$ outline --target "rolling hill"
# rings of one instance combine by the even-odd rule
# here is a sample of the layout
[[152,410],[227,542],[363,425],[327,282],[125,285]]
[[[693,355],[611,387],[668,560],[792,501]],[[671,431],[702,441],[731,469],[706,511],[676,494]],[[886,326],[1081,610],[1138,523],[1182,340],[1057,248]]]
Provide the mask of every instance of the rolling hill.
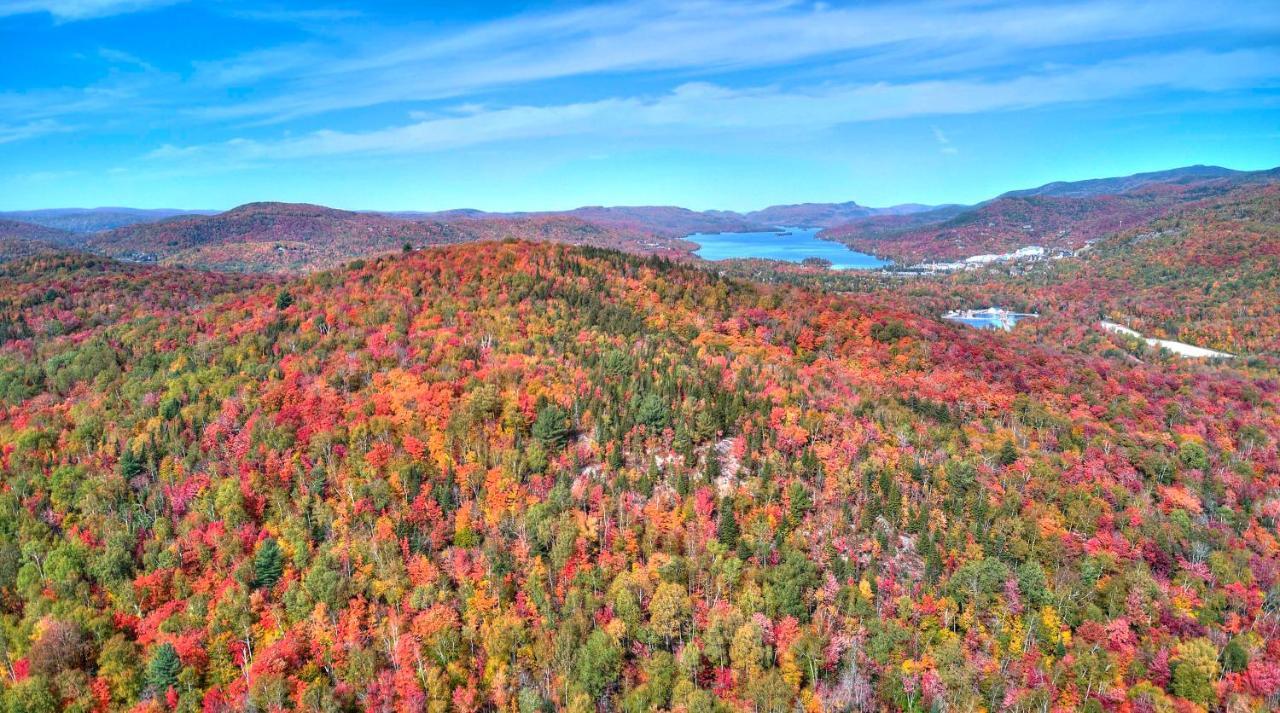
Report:
[[632,231],[648,232],[671,238],[681,238],[692,233],[727,232],[749,231],[763,226],[746,217],[723,211],[708,211],[698,212],[683,208],[664,206],[642,206],[638,207],[584,207],[568,211],[564,214],[575,217],[597,224]]
[[906,204],[885,208],[870,208],[851,201],[843,203],[811,203],[771,206],[764,209],[743,214],[744,219],[771,227],[785,226],[792,227],[818,227],[827,228],[874,216],[905,216],[935,210],[943,206],[927,206],[919,204]]
[[0,237],[0,263],[32,256],[56,254],[60,250],[48,243],[40,241],[21,238],[5,237]]
[[[961,259],[975,255],[1010,252],[1031,244],[1066,252],[1190,205],[1237,189],[1280,182],[1280,170],[1245,172],[1210,166],[1193,166],[1166,171],[1074,182],[1057,182],[1031,189],[1011,191],[976,206],[907,204],[888,208],[869,208],[853,202],[780,205],[753,212],[698,211],[666,206],[584,207],[568,211],[500,213],[463,209],[434,212],[355,212],[304,204],[254,203],[216,214],[170,215],[179,211],[144,211],[128,209],[76,209],[9,213],[47,224],[65,225],[83,234],[0,220],[0,235],[83,249],[125,259],[249,271],[295,272],[334,267],[346,260],[394,251],[407,243],[416,246],[508,238],[554,241],[614,248],[646,254],[687,255],[692,246],[680,238],[698,232],[766,231],[779,226],[824,227],[822,236],[901,263]],[[123,225],[109,230],[85,233],[117,222]]]
[[27,257],[54,254],[62,250],[72,249],[79,241],[78,237],[70,232],[44,226],[14,220],[0,219],[0,263]]
[[1061,250],[1076,250],[1096,240],[1188,206],[1248,187],[1280,182],[1280,170],[1241,172],[1213,167],[1193,167],[1164,172],[1073,183],[1053,183],[1039,188],[1012,192],[965,210],[953,207],[894,217],[867,218],[825,230],[822,236],[845,243],[855,249],[890,258],[905,264],[927,261],[963,259],[974,255],[1007,253],[1031,245]]
[[[0,350],[11,358],[21,359],[32,373],[41,371],[34,348],[38,345],[79,343],[97,336],[108,327],[131,319],[176,317],[200,308],[222,295],[258,288],[272,283],[271,277],[139,265],[81,253],[58,251],[42,243],[32,243],[45,248],[14,256],[0,266]],[[40,381],[8,382],[9,388],[33,387]]]
[[645,231],[668,237],[682,237],[695,233],[766,231],[779,227],[830,227],[868,216],[892,216],[913,214],[938,208],[917,204],[907,204],[885,208],[870,208],[851,202],[839,203],[811,203],[771,206],[764,209],[742,213],[722,210],[695,211],[674,206],[592,206],[557,212],[495,213],[464,209],[428,213],[418,212],[387,213],[393,216],[419,219],[454,220],[481,218],[515,218],[537,216],[573,216],[601,225]]
[[75,245],[81,240],[77,235],[69,231],[16,220],[0,219],[0,239],[21,240],[40,242],[55,246],[68,247]]
[[[997,303],[1037,312],[1052,318],[1042,323],[1091,331],[1102,317],[1123,323],[1145,334],[1229,352],[1247,359],[1263,357],[1280,366],[1280,241],[1280,184],[1240,189],[1216,198],[1203,200],[1100,240],[1076,257],[1026,267],[1000,266],[913,285],[917,301],[927,293],[950,292],[947,302],[935,306],[938,310]],[[1088,339],[1085,334],[1045,337],[1062,343]]]
[[749,231],[769,227],[751,221],[736,213],[725,211],[698,211],[672,206],[588,206],[564,211],[526,212],[489,212],[471,209],[460,209],[432,212],[394,212],[385,214],[393,217],[450,222],[473,220],[503,220],[573,218],[586,221],[605,227],[633,232],[643,232],[667,238],[680,238],[693,233]]
[[[435,247],[290,279],[231,276],[78,257],[18,262],[0,272],[0,304],[30,327],[0,349],[0,616],[10,671],[0,695],[52,707],[89,699],[102,708],[508,709],[747,710],[1005,709],[1228,706],[1264,710],[1280,691],[1280,630],[1269,603],[1280,591],[1280,548],[1276,544],[1280,391],[1267,369],[1141,359],[1047,336],[1076,334],[1053,320],[1008,334],[971,330],[930,317],[928,285],[958,289],[960,277],[855,295],[727,278],[692,265],[586,247],[505,241]],[[1262,192],[1254,219],[1266,223],[1278,197]]]
[[0,219],[11,219],[77,233],[98,232],[124,226],[157,221],[183,215],[209,215],[218,212],[206,210],[144,209],[116,207],[88,208],[75,208],[0,212]]
[[308,204],[253,203],[217,215],[177,218],[125,227],[87,237],[85,247],[94,252],[135,261],[257,272],[300,272],[336,266],[348,260],[401,250],[405,244],[415,247],[481,240],[521,239],[589,245],[652,253],[676,253],[685,249],[683,242],[621,227],[612,228],[570,216],[553,215],[504,218],[466,216],[447,221],[410,219],[373,213],[345,211]]
[[1239,171],[1216,166],[1197,165],[1167,170],[1134,174],[1129,176],[1068,182],[1062,181],[1049,183],[1036,188],[1006,192],[1001,197],[1021,197],[1044,196],[1077,198],[1126,193],[1154,185],[1200,185],[1220,182],[1234,186],[1258,182],[1267,182],[1280,176],[1280,169],[1255,172]]

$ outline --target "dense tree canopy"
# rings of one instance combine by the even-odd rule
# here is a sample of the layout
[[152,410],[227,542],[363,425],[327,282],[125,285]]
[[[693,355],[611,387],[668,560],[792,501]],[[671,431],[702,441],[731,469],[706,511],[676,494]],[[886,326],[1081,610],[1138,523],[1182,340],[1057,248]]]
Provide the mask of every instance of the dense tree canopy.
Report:
[[183,309],[158,293],[174,272],[138,268],[118,308],[81,303],[56,330],[41,289],[67,290],[63,263],[24,262],[0,275],[0,311],[17,329],[0,349],[0,699],[9,710],[655,710],[1266,710],[1280,704],[1279,381],[1268,363],[1227,365],[1133,358],[1086,329],[1044,325],[1005,336],[937,321],[933,309],[972,285],[887,286],[871,294],[742,280],[667,261],[593,249],[511,242],[472,244],[389,256],[287,282],[245,280],[208,304]]

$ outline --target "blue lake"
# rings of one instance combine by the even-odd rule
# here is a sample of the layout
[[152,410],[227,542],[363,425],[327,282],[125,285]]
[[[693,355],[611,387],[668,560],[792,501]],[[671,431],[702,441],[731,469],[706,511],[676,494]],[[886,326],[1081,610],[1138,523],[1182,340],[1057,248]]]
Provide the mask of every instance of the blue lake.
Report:
[[1012,326],[1018,321],[1015,317],[1007,321],[994,318],[971,318],[947,317],[949,320],[965,324],[972,327],[980,329],[996,329],[1006,331],[1011,331]]
[[981,329],[994,329],[1009,331],[1020,321],[1027,318],[1038,316],[1034,314],[1012,312],[998,308],[987,308],[976,310],[952,311],[943,315],[944,319],[968,325],[968,326]]
[[819,228],[787,228],[774,232],[743,232],[739,233],[691,234],[684,239],[700,244],[695,254],[707,260],[721,260],[735,258],[760,258],[799,263],[810,257],[822,258],[831,262],[834,269],[874,269],[890,264],[871,255],[854,251],[839,243],[816,238]]

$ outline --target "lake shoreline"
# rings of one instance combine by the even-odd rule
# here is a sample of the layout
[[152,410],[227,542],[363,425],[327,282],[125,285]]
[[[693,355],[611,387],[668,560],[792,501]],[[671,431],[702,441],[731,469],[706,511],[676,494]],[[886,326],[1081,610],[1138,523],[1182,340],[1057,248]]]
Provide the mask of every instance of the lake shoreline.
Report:
[[768,231],[695,233],[684,236],[684,240],[697,246],[692,252],[693,256],[708,262],[736,259],[752,259],[771,260],[796,264],[811,264],[816,261],[833,270],[878,270],[892,267],[893,263],[870,254],[858,252],[842,243],[819,236],[821,228],[780,226]]

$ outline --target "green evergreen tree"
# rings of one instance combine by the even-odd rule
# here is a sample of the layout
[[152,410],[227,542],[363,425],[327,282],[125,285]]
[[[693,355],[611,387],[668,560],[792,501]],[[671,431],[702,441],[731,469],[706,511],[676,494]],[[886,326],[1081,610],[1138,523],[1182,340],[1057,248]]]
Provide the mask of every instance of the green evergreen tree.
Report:
[[708,483],[714,484],[722,475],[721,465],[718,453],[714,449],[710,449],[706,455],[704,471],[704,480]]
[[818,570],[803,553],[795,550],[787,550],[780,564],[767,570],[765,577],[769,586],[766,590],[766,613],[770,616],[792,615],[802,623],[807,623],[811,615],[811,611],[808,598],[819,582]]
[[548,403],[541,408],[532,427],[532,435],[549,451],[555,451],[563,448],[568,442],[571,432],[568,413],[556,403]]
[[1222,666],[1225,670],[1233,672],[1239,672],[1244,670],[1248,665],[1250,656],[1247,648],[1241,643],[1241,639],[1238,637],[1229,641],[1222,654]]
[[1037,561],[1029,560],[1020,565],[1017,570],[1017,575],[1019,590],[1029,603],[1037,607],[1044,603],[1048,590],[1047,577],[1042,567]]
[[142,474],[145,469],[145,465],[142,459],[130,448],[126,448],[121,455],[119,462],[120,473],[125,480],[130,480]]
[[672,445],[676,452],[682,456],[684,465],[688,468],[696,464],[696,452],[694,448],[693,442],[687,429],[681,424],[676,427]]
[[283,554],[277,542],[272,537],[263,541],[256,554],[254,560],[255,586],[268,589],[278,582],[283,573]]
[[168,689],[177,685],[177,678],[181,668],[181,662],[173,645],[169,643],[165,643],[156,648],[147,666],[145,674],[145,683],[148,689],[157,694],[161,694]]
[[789,505],[789,515],[794,523],[798,523],[802,521],[809,510],[812,506],[812,500],[808,492],[802,484],[798,482],[794,482],[788,487]]
[[615,442],[613,447],[609,450],[608,464],[611,470],[616,471],[622,468],[625,464],[625,452],[623,442],[620,440]]
[[1012,441],[1005,441],[1002,446],[998,458],[1000,464],[1004,466],[1009,466],[1015,463],[1019,457],[1018,451]]
[[717,524],[717,539],[732,550],[737,547],[740,535],[740,530],[734,510],[732,498],[724,498],[721,502],[719,509],[719,518]]
[[802,475],[810,479],[816,479],[821,473],[821,464],[816,455],[812,449],[806,449],[802,455],[800,465]]
[[637,421],[652,430],[657,431],[666,427],[668,419],[668,410],[666,405],[657,393],[648,393],[641,399],[637,414]]

